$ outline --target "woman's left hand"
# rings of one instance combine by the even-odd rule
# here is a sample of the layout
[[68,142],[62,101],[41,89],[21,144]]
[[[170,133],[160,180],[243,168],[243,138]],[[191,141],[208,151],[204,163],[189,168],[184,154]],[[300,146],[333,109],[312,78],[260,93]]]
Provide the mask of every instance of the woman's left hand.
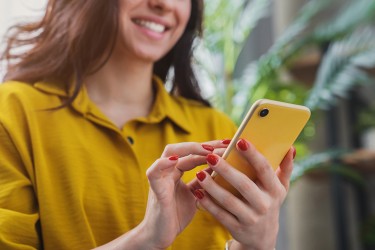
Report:
[[[227,162],[217,155],[211,154],[207,156],[207,162],[211,168],[224,178],[240,192],[243,197],[241,200],[215,183],[209,174],[203,171],[196,174],[203,189],[195,192],[201,206],[209,212],[229,230],[234,239],[231,245],[230,249],[254,249],[271,250],[275,247],[279,224],[279,211],[289,189],[289,182],[293,166],[293,159],[295,155],[295,149],[291,148],[278,168],[275,172],[264,157],[247,141],[242,139],[237,142],[237,149],[253,167],[256,173],[257,180],[253,181],[242,173],[230,166]],[[214,198],[220,205],[216,204],[213,200]]]

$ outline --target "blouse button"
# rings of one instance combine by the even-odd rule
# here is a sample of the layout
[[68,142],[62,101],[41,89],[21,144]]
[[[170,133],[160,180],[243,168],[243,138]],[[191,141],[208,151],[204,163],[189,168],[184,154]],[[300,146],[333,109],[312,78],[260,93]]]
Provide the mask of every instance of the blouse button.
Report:
[[127,136],[128,143],[129,142],[132,146],[134,144],[134,140],[131,136]]

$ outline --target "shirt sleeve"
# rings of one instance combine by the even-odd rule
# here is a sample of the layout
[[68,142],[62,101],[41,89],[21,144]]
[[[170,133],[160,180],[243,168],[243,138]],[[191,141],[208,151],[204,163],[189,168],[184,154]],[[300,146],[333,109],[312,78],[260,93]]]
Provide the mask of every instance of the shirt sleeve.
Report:
[[26,170],[20,155],[9,134],[0,122],[0,249],[16,250],[25,249],[36,249],[40,248],[40,243],[38,231],[39,227],[39,217],[37,200],[35,196],[34,189],[28,173]]

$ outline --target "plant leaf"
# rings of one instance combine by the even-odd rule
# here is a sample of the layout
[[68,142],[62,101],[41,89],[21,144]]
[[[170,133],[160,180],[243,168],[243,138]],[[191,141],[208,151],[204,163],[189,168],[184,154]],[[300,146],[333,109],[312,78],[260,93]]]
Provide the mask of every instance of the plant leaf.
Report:
[[336,103],[336,96],[345,97],[348,91],[355,86],[372,82],[371,81],[371,77],[364,71],[364,68],[372,68],[375,64],[374,54],[375,46],[375,31],[368,27],[359,29],[348,36],[332,44],[328,49],[322,61],[317,74],[317,79],[305,104],[311,109],[321,108],[325,109]]

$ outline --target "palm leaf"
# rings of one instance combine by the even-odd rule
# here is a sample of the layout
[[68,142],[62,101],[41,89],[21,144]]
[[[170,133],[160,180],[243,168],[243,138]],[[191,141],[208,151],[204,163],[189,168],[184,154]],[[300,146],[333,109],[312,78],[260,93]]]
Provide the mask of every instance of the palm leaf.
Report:
[[317,28],[313,33],[314,40],[322,42],[329,42],[341,37],[345,36],[364,23],[370,22],[374,19],[375,13],[375,1],[363,0],[355,0],[357,1],[352,1],[345,5],[341,10],[338,15],[334,17],[327,22],[325,22]]
[[364,181],[363,177],[354,169],[345,165],[341,164],[339,159],[350,151],[343,149],[336,149],[334,150],[329,150],[325,152],[321,153],[314,154],[307,157],[294,163],[294,168],[291,177],[291,183],[294,183],[298,180],[304,175],[313,171],[320,170],[327,171],[339,174],[346,177],[354,182],[358,184],[363,185]]
[[345,38],[332,44],[326,53],[317,74],[317,79],[305,104],[311,109],[322,108],[327,108],[335,103],[337,97],[345,97],[348,91],[354,86],[364,84],[371,82],[371,78],[364,69],[367,68],[371,68],[375,66],[375,34],[372,28],[367,27],[363,29],[358,30]]
[[243,113],[241,113],[240,117],[244,116],[249,107],[255,100],[263,97],[267,91],[267,86],[271,80],[276,78],[279,73],[281,68],[286,65],[286,63],[301,51],[307,44],[311,43],[312,39],[307,31],[311,29],[312,21],[317,15],[330,5],[332,1],[319,0],[315,1],[311,1],[302,8],[297,18],[275,43],[265,55],[264,55],[256,62],[249,63],[245,68],[242,75],[238,81],[243,85],[243,91],[237,92],[236,99],[243,103],[238,103],[238,106],[242,106]]

